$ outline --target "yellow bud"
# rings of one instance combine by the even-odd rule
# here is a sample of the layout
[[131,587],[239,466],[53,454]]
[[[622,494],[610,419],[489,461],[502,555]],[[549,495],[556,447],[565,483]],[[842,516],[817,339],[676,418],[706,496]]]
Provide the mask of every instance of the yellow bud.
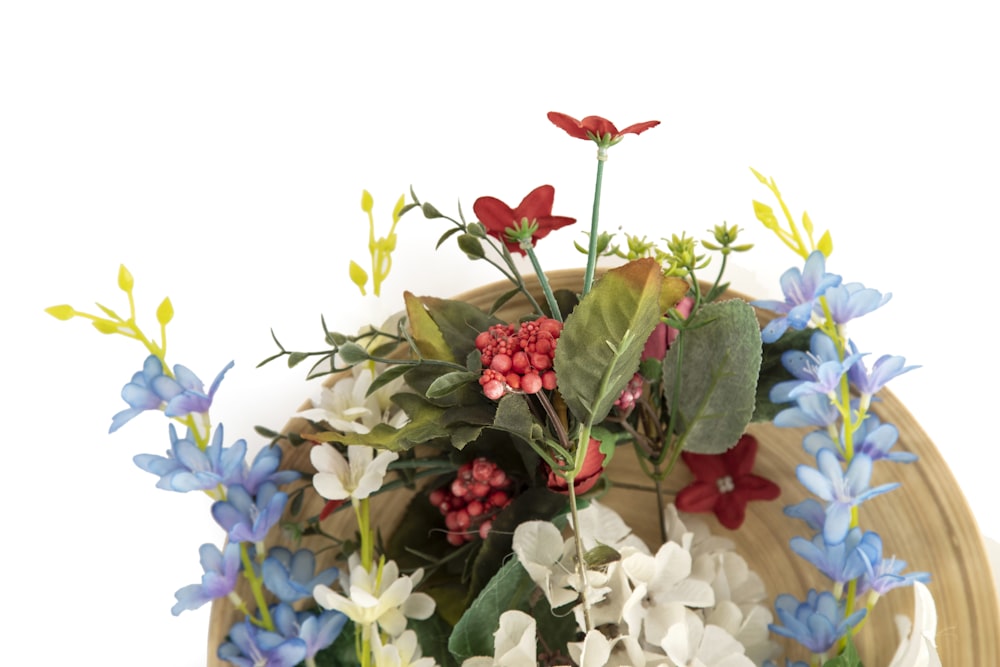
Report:
[[832,238],[828,229],[821,237],[817,247],[823,254],[825,257],[829,257],[832,252],[833,247]]
[[361,205],[362,210],[367,213],[371,213],[373,206],[373,198],[367,190],[363,190]]
[[366,295],[365,285],[367,284],[368,278],[368,274],[362,267],[352,260],[349,267],[349,274],[352,282],[359,287],[363,296]]
[[60,320],[68,320],[72,318],[76,315],[76,312],[70,305],[63,305],[53,306],[45,309],[45,312]]
[[133,277],[123,263],[120,267],[118,275],[118,285],[123,292],[132,292],[134,281]]
[[397,223],[400,218],[400,213],[403,208],[405,204],[405,195],[401,195],[394,208],[392,215],[393,220],[393,224]]
[[100,332],[106,334],[113,334],[119,332],[119,324],[109,320],[98,319],[93,321],[93,326]]
[[169,323],[173,319],[174,311],[170,300],[167,296],[161,303],[156,312],[157,321],[163,326]]

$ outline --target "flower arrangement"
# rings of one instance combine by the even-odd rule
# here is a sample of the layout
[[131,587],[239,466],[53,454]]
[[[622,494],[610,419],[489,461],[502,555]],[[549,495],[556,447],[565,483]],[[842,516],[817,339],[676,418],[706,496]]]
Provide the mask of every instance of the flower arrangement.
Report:
[[[280,349],[265,361],[313,362],[309,378],[332,375],[313,406],[299,413],[307,427],[258,430],[272,441],[250,459],[245,439],[231,442],[209,411],[231,361],[207,388],[191,369],[166,362],[166,328],[175,314],[168,298],[156,310],[157,340],[137,324],[133,277],[121,266],[117,285],[128,297],[127,318],[102,305],[94,314],[63,305],[47,309],[56,319],[88,318],[99,331],[137,340],[149,355],[121,392],[128,407],[113,416],[111,432],[149,410],[169,418],[167,454],[134,457],[165,491],[205,493],[227,543],[200,547],[203,581],[177,589],[174,615],[226,597],[241,614],[216,656],[238,666],[614,665],[779,665],[779,638],[793,647],[780,665],[861,665],[854,640],[889,590],[914,587],[915,621],[901,636],[878,639],[897,647],[890,667],[937,664],[934,605],[926,572],[911,572],[863,521],[864,504],[899,484],[872,484],[873,466],[913,463],[914,455],[893,450],[899,432],[871,410],[885,384],[911,369],[900,356],[883,355],[872,363],[847,333],[848,322],[885,306],[890,296],[826,271],[832,237],[792,218],[773,179],[752,172],[781,207],[783,221],[769,205],[754,201],[755,214],[798,258],[780,280],[785,300],[748,302],[727,292],[726,263],[750,251],[735,226],[719,225],[702,242],[683,234],[656,241],[601,232],[599,218],[603,172],[612,147],[659,125],[653,120],[619,129],[604,117],[573,118],[553,111],[548,120],[572,137],[597,144],[596,185],[583,274],[562,287],[543,268],[535,246],[553,230],[575,224],[575,218],[553,214],[555,187],[537,186],[515,207],[487,195],[473,203],[474,220],[446,215],[414,194],[397,202],[388,236],[376,239],[372,197],[365,191],[361,205],[369,220],[370,272],[353,260],[347,268],[351,282],[378,295],[390,270],[397,223],[412,210],[444,228],[437,245],[454,242],[470,260],[493,264],[507,284],[486,309],[464,300],[404,295],[402,313],[350,335],[323,327],[325,348],[308,353]],[[750,502],[775,501],[781,488],[752,469],[762,442],[747,431],[754,421],[808,430],[801,444],[815,464],[797,466],[794,475],[811,497],[784,510],[805,532],[787,544],[761,544],[760,551],[788,548],[816,568],[815,586],[803,597],[767,590],[752,568],[758,553],[742,553],[693,514],[712,512],[724,530],[740,530]],[[612,460],[628,459],[641,470],[659,531],[657,544],[640,539],[604,499],[630,489],[613,475]],[[406,517],[398,526],[381,523],[372,502],[395,496]],[[286,450],[307,449],[312,466],[305,474],[282,466]],[[694,476],[689,484],[671,491],[683,466]],[[601,257],[617,259],[618,266],[598,272]],[[762,328],[755,308],[775,313]],[[294,548],[273,545],[277,534]]]

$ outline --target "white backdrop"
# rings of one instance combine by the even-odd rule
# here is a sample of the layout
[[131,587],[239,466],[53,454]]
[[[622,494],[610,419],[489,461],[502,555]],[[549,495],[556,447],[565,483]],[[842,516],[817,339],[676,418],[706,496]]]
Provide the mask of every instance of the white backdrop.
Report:
[[[130,462],[137,452],[161,453],[168,446],[163,419],[146,414],[113,436],[106,435],[111,415],[125,406],[117,394],[146,355],[127,340],[100,336],[81,321],[57,323],[42,308],[59,303],[127,309],[115,281],[120,262],[134,274],[141,321],[152,327],[154,307],[168,294],[176,308],[168,356],[210,381],[229,360],[236,360],[212,408],[230,440],[244,436],[257,448],[253,424],[278,427],[316,387],[280,364],[254,369],[272,350],[270,327],[293,349],[321,346],[320,315],[345,332],[397,310],[402,289],[445,296],[494,278],[488,267],[432,245],[446,225],[411,213],[398,226],[400,249],[382,301],[362,297],[347,280],[348,259],[364,260],[368,224],[358,205],[363,187],[372,193],[382,235],[394,201],[409,187],[447,213],[488,193],[513,204],[542,182],[556,186],[555,214],[589,220],[594,146],[570,138],[546,121],[546,111],[606,116],[621,126],[657,118],[663,125],[613,148],[605,173],[603,224],[657,237],[687,231],[697,237],[722,220],[743,227],[753,266],[732,273],[736,288],[761,296],[778,297],[777,277],[796,259],[753,219],[751,199],[773,203],[747,167],[775,176],[796,216],[807,209],[819,229],[831,229],[836,247],[828,269],[895,295],[888,306],[851,330],[863,348],[925,366],[891,385],[941,449],[987,535],[1000,536],[995,497],[996,435],[991,427],[997,371],[991,302],[998,201],[997,20],[991,3],[616,3],[366,3],[66,2],[5,3],[0,10],[0,215],[3,226],[6,478],[1,487],[8,522],[4,551],[6,607],[17,617],[14,651],[45,650],[108,664],[203,665],[207,608],[172,619],[173,590],[199,579],[198,545],[222,540],[204,497],[166,494]],[[553,234],[538,249],[547,269],[577,265],[580,225]]]

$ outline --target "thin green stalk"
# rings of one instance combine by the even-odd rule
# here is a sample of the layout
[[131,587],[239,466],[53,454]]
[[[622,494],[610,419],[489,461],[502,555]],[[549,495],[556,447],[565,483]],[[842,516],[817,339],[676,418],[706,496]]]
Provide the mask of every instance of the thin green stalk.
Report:
[[579,535],[579,525],[577,501],[574,483],[575,471],[572,478],[568,478],[570,506],[574,530],[574,540],[576,548],[577,568],[581,577],[583,615],[585,623],[585,631],[588,632],[593,629],[593,625],[590,613],[590,609],[587,595],[588,583],[586,564],[582,541]]
[[530,241],[521,244],[521,248],[524,249],[533,267],[550,310],[552,318],[562,323],[563,319],[560,310],[545,274],[541,267]]
[[596,264],[598,232],[598,225],[604,163],[607,159],[606,148],[598,151],[598,162],[592,213],[592,217],[589,241],[587,263],[582,294],[586,295],[591,290]]

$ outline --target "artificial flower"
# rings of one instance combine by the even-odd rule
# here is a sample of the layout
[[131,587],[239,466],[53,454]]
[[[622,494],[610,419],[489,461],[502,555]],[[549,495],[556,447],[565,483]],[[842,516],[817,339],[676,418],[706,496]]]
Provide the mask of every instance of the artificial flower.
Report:
[[[667,351],[674,342],[679,334],[679,330],[661,321],[654,327],[653,331],[647,339],[640,360],[653,359],[662,361]],[[690,297],[684,297],[674,308],[681,317],[688,318],[694,305],[694,299]]]
[[278,491],[275,484],[268,482],[262,485],[256,495],[252,495],[241,485],[234,485],[229,488],[226,500],[215,502],[211,508],[211,512],[217,523],[227,531],[230,540],[237,542],[262,542],[273,526],[278,523],[288,498],[286,493]]
[[782,625],[771,624],[771,632],[793,639],[803,645],[811,652],[818,655],[824,654],[866,615],[866,609],[857,610],[845,618],[843,604],[831,593],[827,591],[820,593],[810,589],[806,601],[800,603],[795,597],[787,594],[779,595],[775,601],[775,610]]
[[678,510],[689,512],[713,512],[723,526],[732,530],[738,528],[744,522],[746,505],[750,500],[772,500],[780,494],[780,488],[772,482],[751,472],[755,460],[758,444],[753,436],[745,433],[735,446],[722,454],[712,455],[682,452],[681,456],[695,477],[695,481],[678,492],[675,501]]
[[801,537],[791,538],[790,547],[792,551],[813,565],[820,572],[832,580],[837,587],[834,591],[838,591],[848,582],[859,577],[865,572],[866,564],[879,560],[881,553],[881,540],[877,533],[870,531],[863,533],[858,526],[849,530],[845,539],[841,542],[833,544],[827,543],[822,534],[817,534],[811,541]]
[[[775,426],[782,427],[797,428],[810,426],[825,428],[836,423],[840,416],[837,405],[830,401],[828,396],[814,393],[808,393],[796,398],[796,405],[785,409],[779,412],[772,421]],[[851,402],[856,405],[856,400]]]
[[575,600],[577,593],[566,588],[569,576],[574,570],[575,549],[572,540],[563,540],[561,533],[555,525],[546,521],[526,521],[519,524],[515,529],[512,542],[512,549],[532,580],[547,598],[552,608],[557,608]]
[[858,595],[869,594],[872,605],[877,598],[893,589],[912,585],[917,582],[926,583],[930,582],[930,573],[922,571],[900,574],[907,564],[905,560],[899,560],[894,557],[886,559],[882,557],[882,541],[876,534],[876,539],[872,543],[872,549],[863,553],[862,557],[864,561],[864,572],[859,581],[857,591]]
[[747,657],[757,666],[772,656],[779,650],[777,644],[770,639],[768,625],[773,622],[773,617],[768,609],[762,605],[752,605],[745,610],[731,600],[717,601],[715,608],[703,610],[706,627],[716,626],[722,629],[742,646]]
[[742,644],[722,628],[715,625],[706,625],[700,617],[689,609],[675,607],[669,610],[669,616],[672,622],[663,638],[658,642],[666,654],[674,664],[685,667],[754,667],[754,663],[746,656]]
[[396,561],[389,561],[380,567],[373,567],[371,572],[361,564],[360,558],[356,552],[349,557],[349,576],[341,579],[341,585],[348,596],[341,595],[324,585],[315,586],[313,595],[319,605],[326,609],[340,611],[367,631],[377,626],[394,638],[406,629],[406,618],[427,619],[433,613],[435,605],[434,600],[424,593],[414,593],[413,588],[422,580],[423,572],[421,568],[410,575],[400,575]]
[[321,613],[316,613],[309,611],[296,612],[290,604],[282,603],[275,606],[271,611],[276,629],[285,639],[297,639],[303,641],[306,647],[306,653],[305,660],[310,660],[321,650],[331,645],[340,634],[347,620],[346,615],[333,611],[325,611]]
[[308,648],[304,640],[297,638],[287,638],[278,633],[264,630],[252,624],[248,618],[232,626],[228,636],[228,640],[219,647],[217,656],[239,667],[294,667],[306,659]]
[[829,288],[840,284],[841,276],[825,273],[825,255],[817,249],[808,256],[803,270],[793,267],[789,269],[779,279],[785,297],[785,301],[769,300],[760,300],[751,302],[754,306],[773,311],[782,315],[770,321],[761,332],[763,343],[772,343],[779,339],[789,327],[798,330],[805,329],[812,317],[813,308],[817,300]]
[[[892,379],[900,375],[920,367],[918,366],[904,366],[905,358],[901,356],[882,355],[874,364],[870,373],[863,362],[854,365],[848,372],[848,378],[862,396],[871,396],[877,393]],[[852,340],[851,344],[852,350],[856,349]]]
[[374,369],[364,363],[353,367],[351,376],[342,378],[330,388],[324,387],[321,391],[318,405],[297,413],[302,417],[315,422],[325,422],[334,430],[344,433],[354,433],[365,434],[381,422],[399,428],[407,422],[407,414],[393,405],[389,397],[402,390],[403,380],[399,378],[369,394],[368,392],[378,368]]
[[170,611],[177,617],[182,611],[197,609],[210,601],[230,594],[235,589],[241,566],[241,548],[238,542],[229,542],[221,552],[214,544],[204,544],[199,548],[200,560],[204,573],[200,584],[193,584],[179,589],[175,594],[177,601]]
[[[573,481],[574,490],[577,495],[585,493],[594,487],[599,480],[604,471],[605,454],[600,451],[601,442],[590,437],[585,455],[582,468]],[[569,494],[569,485],[566,479],[543,462],[542,467],[547,473],[547,485],[550,490],[563,494]]]
[[546,115],[551,122],[575,138],[594,141],[600,147],[605,149],[620,142],[626,133],[639,134],[660,124],[660,121],[647,121],[628,126],[619,131],[612,122],[600,116],[588,116],[578,120],[562,113],[556,112],[550,112]]
[[835,324],[842,325],[875,310],[884,305],[891,299],[891,292],[884,295],[877,290],[870,288],[865,288],[862,284],[854,282],[837,285],[827,289],[824,295],[826,299],[826,311],[818,304],[814,307],[818,316],[825,317],[827,311]]
[[382,644],[382,639],[377,632],[372,637],[372,649],[375,667],[436,667],[436,663],[433,657],[422,657],[421,651],[416,634],[413,630],[407,630],[386,644]]
[[937,622],[936,610],[933,598],[928,588],[922,583],[916,582],[914,586],[914,597],[915,601],[914,618],[912,623],[904,616],[897,616],[897,626],[903,639],[888,667],[941,667],[941,661],[937,651],[935,638]]
[[509,610],[500,615],[498,628],[494,635],[494,657],[474,657],[464,660],[461,667],[536,667],[537,650],[536,643],[536,620],[531,616],[519,610]]
[[516,208],[512,209],[502,201],[493,197],[485,196],[476,200],[473,206],[474,212],[488,233],[504,243],[510,252],[526,253],[519,243],[511,240],[506,231],[525,222],[537,225],[537,229],[531,234],[531,246],[554,230],[576,222],[574,218],[551,215],[554,198],[554,187],[550,185],[542,185],[531,191]]
[[[894,452],[890,451],[897,441],[899,434],[898,430],[894,425],[887,423],[883,424],[874,413],[869,412],[852,434],[853,450],[855,454],[865,454],[875,461],[883,460],[902,463],[910,463],[917,460],[918,456],[910,452]],[[844,435],[844,426],[840,431],[840,437],[835,443],[827,430],[818,430],[806,435],[803,440],[803,448],[814,457],[820,449],[828,449],[834,452],[841,461],[845,460],[843,439]]]
[[168,424],[168,430],[171,446],[165,456],[149,454],[138,454],[132,459],[139,468],[159,476],[158,488],[179,492],[186,492],[194,490],[210,491],[220,486],[224,487],[241,482],[247,445],[241,438],[228,448],[223,446],[224,430],[221,423],[216,429],[211,443],[202,451],[195,442],[193,434],[189,428],[185,438],[179,438],[174,424]]
[[311,462],[317,471],[313,478],[313,485],[320,496],[329,500],[341,500],[349,498],[359,501],[366,498],[381,487],[388,465],[398,458],[398,453],[382,449],[376,457],[374,448],[360,445],[347,446],[349,463],[333,445],[325,443],[314,445],[310,453]]
[[267,589],[283,602],[291,603],[310,596],[317,585],[330,585],[338,576],[337,568],[331,567],[316,573],[316,561],[314,553],[308,549],[300,549],[294,553],[282,547],[273,547],[267,551],[267,556],[261,567],[262,578]]

